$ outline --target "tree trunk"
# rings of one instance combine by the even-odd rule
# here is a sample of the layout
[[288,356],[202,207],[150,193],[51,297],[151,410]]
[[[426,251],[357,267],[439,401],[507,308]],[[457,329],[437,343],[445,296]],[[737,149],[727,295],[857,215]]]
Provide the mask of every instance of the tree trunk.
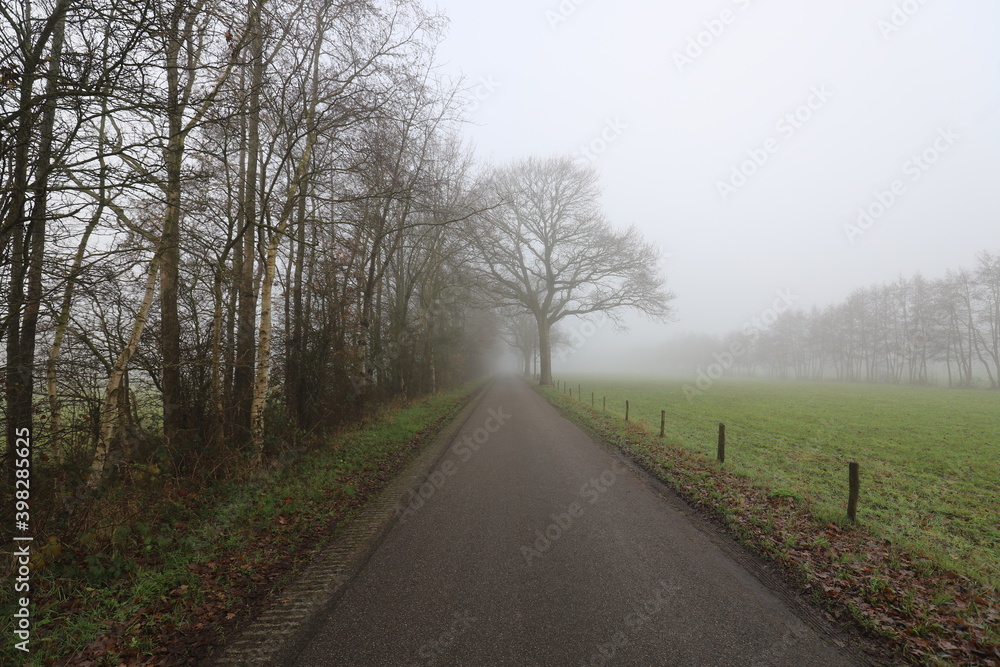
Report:
[[224,411],[222,369],[222,338],[224,303],[222,272],[223,268],[221,264],[215,266],[213,280],[213,304],[211,370],[211,391],[214,415],[213,442],[216,447],[220,446],[225,440]]
[[36,78],[36,70],[39,59],[30,42],[30,3],[25,3],[26,17],[25,33],[20,46],[24,57],[24,64],[21,76],[14,152],[13,173],[7,186],[11,191],[8,217],[3,222],[3,232],[0,236],[0,251],[5,251],[10,244],[10,282],[4,332],[6,336],[6,379],[7,423],[5,464],[11,476],[11,488],[13,488],[13,453],[18,432],[22,428],[32,428],[32,417],[30,411],[31,373],[21,357],[22,348],[20,341],[22,310],[24,306],[27,260],[25,246],[25,235],[27,231],[27,205],[32,116],[34,103],[33,88]]
[[538,322],[539,334],[540,376],[540,385],[552,385],[552,380],[551,357],[550,334],[550,324],[544,316],[535,314]]
[[[46,364],[46,374],[47,392],[50,411],[50,429],[52,440],[53,459],[58,464],[63,463],[61,406],[56,371],[64,338],[68,325],[76,278],[80,272],[83,260],[90,237],[101,217],[104,207],[103,199],[104,195],[102,186],[101,201],[84,232],[68,276],[59,312],[56,318],[56,328]],[[102,183],[104,176],[102,171]]]
[[171,445],[179,431],[184,427],[183,392],[181,381],[180,325],[178,307],[178,292],[180,255],[181,173],[184,148],[182,110],[180,106],[180,67],[178,60],[180,45],[179,25],[181,9],[179,4],[171,18],[170,33],[167,37],[166,62],[168,103],[167,114],[169,135],[163,157],[166,170],[166,180],[164,185],[166,205],[163,224],[160,284],[162,379],[163,434],[165,446]]
[[254,462],[259,464],[263,456],[264,411],[269,383],[271,359],[270,343],[272,326],[271,317],[273,283],[278,249],[297,204],[305,194],[305,182],[312,160],[312,152],[317,136],[314,118],[318,97],[319,66],[324,34],[323,22],[319,21],[312,59],[312,85],[310,102],[305,114],[306,135],[302,153],[291,176],[286,197],[279,220],[272,233],[267,247],[262,276],[260,306],[261,310],[256,373],[252,396],[250,432],[251,449]]
[[165,248],[162,240],[150,263],[143,297],[129,341],[118,357],[110,372],[104,395],[99,422],[97,447],[91,465],[91,473],[87,482],[89,488],[93,489],[98,487],[106,476],[110,457],[114,443],[114,438],[119,417],[117,413],[120,403],[119,393],[124,391],[123,381],[128,365],[138,346],[154,298],[158,271]]
[[294,415],[297,427],[303,429],[312,425],[307,423],[302,374],[302,360],[306,346],[303,316],[303,302],[302,291],[305,249],[306,211],[306,192],[300,194],[297,218],[297,234],[292,240],[288,266],[294,265],[290,282],[291,290],[285,290],[290,299],[285,316],[286,330],[290,330],[286,352],[286,398],[290,412]]
[[[56,328],[46,364],[46,376],[47,392],[50,411],[50,431],[52,439],[53,458],[57,465],[63,464],[61,404],[56,372],[63,341],[68,325],[76,278],[80,272],[90,237],[102,217],[106,204],[106,184],[107,170],[104,155],[99,156],[100,167],[98,191],[99,197],[97,206],[83,233],[67,278],[59,312],[56,318]],[[107,114],[107,104],[104,100],[98,136],[103,140],[106,136]],[[60,26],[60,42],[62,37],[62,26]]]
[[277,251],[291,216],[291,210],[298,196],[298,192],[309,162],[315,135],[311,134],[307,139],[304,154],[300,160],[291,184],[282,214],[268,245],[261,285],[260,308],[260,325],[258,339],[256,373],[251,408],[251,446],[254,461],[260,462],[263,452],[264,411],[269,383],[270,364],[271,360],[270,345],[272,326],[271,310],[273,285],[276,267]]
[[[37,324],[41,299],[49,175],[51,170],[51,150],[56,104],[56,79],[59,74],[64,37],[65,15],[69,0],[59,0],[48,17],[41,23],[39,33],[32,32],[31,4],[27,2],[21,43],[16,46],[23,58],[16,121],[13,173],[7,185],[12,194],[8,217],[0,221],[0,256],[12,240],[11,281],[7,316],[0,336],[7,335],[6,381],[7,385],[7,443],[6,468],[13,474],[13,450],[18,430],[33,427],[32,402]],[[36,102],[34,89],[45,48],[51,37],[53,44],[49,57],[48,80],[38,128],[32,112]],[[27,213],[30,165],[30,148],[33,131],[40,137],[33,208],[30,218]]]
[[251,406],[251,424],[250,435],[254,462],[259,463],[263,454],[264,410],[269,382],[270,360],[270,340],[272,325],[271,319],[272,289],[275,270],[277,243],[270,243],[268,249],[261,286],[260,307],[260,326],[258,336],[258,350],[255,380]]
[[262,0],[252,0],[248,28],[251,38],[251,83],[247,119],[245,196],[243,206],[243,226],[241,233],[243,240],[241,271],[238,278],[240,295],[238,316],[236,354],[234,378],[235,425],[241,441],[245,441],[251,430],[253,396],[256,307],[256,292],[254,288],[255,234],[257,223],[258,168],[260,151],[259,130],[264,63],[260,16]]
[[320,28],[313,57],[313,81],[312,100],[306,115],[307,134],[303,151],[292,176],[280,218],[268,243],[262,275],[260,305],[261,309],[256,372],[251,405],[250,441],[253,460],[259,464],[263,455],[264,411],[269,383],[271,356],[270,352],[272,292],[278,248],[291,218],[311,162],[312,151],[316,140],[316,134],[313,121],[317,99],[317,79],[322,40],[322,28]]

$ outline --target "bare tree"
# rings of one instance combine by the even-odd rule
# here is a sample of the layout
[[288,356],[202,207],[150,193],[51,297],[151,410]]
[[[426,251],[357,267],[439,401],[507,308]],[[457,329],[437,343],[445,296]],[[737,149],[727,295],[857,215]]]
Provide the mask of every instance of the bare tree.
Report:
[[989,379],[990,385],[993,389],[1000,389],[1000,256],[987,252],[978,254],[978,264],[975,271],[975,277],[979,287],[978,329],[976,351]]
[[3,21],[0,44],[0,77],[3,87],[17,92],[13,109],[0,101],[0,175],[5,176],[0,201],[0,266],[10,262],[9,285],[4,289],[5,307],[0,314],[0,338],[6,337],[6,361],[3,374],[7,401],[7,423],[6,440],[9,452],[13,451],[16,429],[33,427],[32,396],[37,329],[42,292],[42,271],[44,258],[53,128],[55,116],[55,83],[59,75],[64,41],[65,16],[71,0],[60,0],[40,17],[32,14],[40,8],[31,2],[5,4],[0,13]]
[[933,383],[935,372],[946,372],[948,386],[974,387],[984,379],[993,390],[1000,387],[1000,260],[995,253],[982,252],[975,270],[950,271],[942,278],[928,281],[919,272],[910,278],[901,277],[893,283],[856,289],[844,302],[808,313],[793,311],[784,313],[759,334],[759,338],[743,357],[741,369],[752,374],[756,369],[780,379],[792,372],[799,378],[823,379],[829,366],[838,381],[904,383],[919,385]]
[[529,378],[532,373],[532,364],[538,353],[538,327],[534,317],[529,313],[521,311],[512,314],[505,319],[499,334],[502,340],[511,347],[517,350],[521,357],[522,363],[522,374]]
[[632,309],[659,321],[669,321],[672,312],[669,303],[675,296],[666,289],[665,280],[658,272],[659,253],[655,247],[645,242],[634,226],[624,231],[615,230],[606,219],[599,204],[600,193],[596,171],[579,165],[570,158],[529,158],[491,172],[485,190],[502,203],[483,214],[471,231],[487,281],[483,285],[483,295],[493,306],[520,308],[533,314],[538,330],[541,385],[552,383],[550,330],[553,325],[567,317],[604,313],[620,328],[622,311]]

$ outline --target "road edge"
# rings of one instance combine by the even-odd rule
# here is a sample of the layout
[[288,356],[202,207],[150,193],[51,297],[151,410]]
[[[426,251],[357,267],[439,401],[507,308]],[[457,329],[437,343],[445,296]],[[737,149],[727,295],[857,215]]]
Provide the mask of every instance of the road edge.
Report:
[[314,632],[314,621],[340,597],[346,586],[369,559],[396,521],[403,501],[425,481],[442,458],[458,432],[482,402],[494,382],[492,377],[478,387],[475,394],[459,412],[377,496],[363,507],[321,550],[292,582],[281,591],[270,596],[264,611],[232,641],[224,648],[213,663],[221,667],[285,665],[300,652]]
[[882,662],[887,658],[899,658],[888,654],[877,643],[861,635],[853,626],[829,620],[821,609],[809,600],[807,595],[797,589],[780,567],[761,558],[742,544],[726,525],[706,509],[691,504],[668,482],[658,477],[612,442],[606,439],[589,424],[581,421],[540,391],[537,384],[528,382],[528,385],[565,419],[586,433],[591,440],[627,465],[646,485],[682,514],[703,534],[728,557],[742,567],[764,587],[788,605],[799,619],[828,642],[855,660],[859,665],[894,664]]

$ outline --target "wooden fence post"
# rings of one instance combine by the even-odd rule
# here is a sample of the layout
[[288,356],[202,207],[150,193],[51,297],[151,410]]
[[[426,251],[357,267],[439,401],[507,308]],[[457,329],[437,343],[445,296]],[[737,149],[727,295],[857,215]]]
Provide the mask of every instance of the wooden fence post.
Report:
[[626,411],[625,412],[625,422],[629,421],[629,402],[627,399],[625,402]]
[[717,457],[718,463],[724,463],[725,459],[725,423],[719,423]]
[[661,410],[660,437],[663,438],[665,434],[665,410]]
[[849,495],[847,511],[849,520],[852,524],[856,522],[856,512],[860,485],[859,472],[859,464],[856,462],[849,462]]

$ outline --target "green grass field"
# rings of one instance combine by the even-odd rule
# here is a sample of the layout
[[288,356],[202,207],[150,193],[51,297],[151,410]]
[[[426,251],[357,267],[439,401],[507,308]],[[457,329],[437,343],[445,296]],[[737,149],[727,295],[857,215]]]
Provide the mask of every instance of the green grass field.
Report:
[[727,445],[725,466],[772,490],[790,494],[806,502],[814,514],[824,520],[842,520],[846,512],[849,461],[857,461],[862,468],[858,521],[900,546],[922,554],[997,591],[1000,585],[1000,392],[875,385],[761,381],[732,379],[718,382],[690,401],[682,391],[684,382],[568,375],[557,377],[588,405],[593,391],[597,410],[606,396],[608,411],[624,416],[626,399],[630,402],[630,420],[645,422],[649,431],[659,432],[660,411],[665,409],[667,441],[714,458],[719,422],[726,423]]

